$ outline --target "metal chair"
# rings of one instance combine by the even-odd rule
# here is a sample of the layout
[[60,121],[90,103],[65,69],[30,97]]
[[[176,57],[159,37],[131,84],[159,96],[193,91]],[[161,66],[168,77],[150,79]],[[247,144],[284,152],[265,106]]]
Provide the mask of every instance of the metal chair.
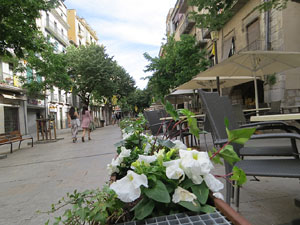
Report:
[[[200,89],[199,94],[205,109],[206,115],[209,120],[214,139],[214,144],[221,146],[227,142],[227,138],[226,129],[224,123],[224,118],[227,117],[230,122],[229,129],[235,129],[239,128],[232,112],[232,108],[231,104],[224,104],[224,98],[220,98],[217,93],[207,93],[201,90]],[[280,159],[263,159],[241,160],[234,165],[244,170],[244,171],[247,176],[260,176],[275,177],[296,178],[300,178],[300,160],[295,158],[287,159]],[[285,138],[296,139],[300,139],[300,135],[292,133],[273,133],[271,134],[254,135],[250,138],[256,139]],[[226,180],[226,201],[229,205],[233,194],[233,187],[231,183]],[[226,175],[232,171],[232,166],[225,162],[225,169]],[[238,155],[240,155],[240,150],[244,147],[237,144],[233,144],[234,148]],[[237,187],[236,194],[236,207],[239,208],[239,187]]]

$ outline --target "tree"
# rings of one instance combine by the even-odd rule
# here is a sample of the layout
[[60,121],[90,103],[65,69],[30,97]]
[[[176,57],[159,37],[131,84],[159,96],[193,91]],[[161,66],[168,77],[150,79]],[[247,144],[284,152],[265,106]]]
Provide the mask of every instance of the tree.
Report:
[[77,48],[73,46],[69,47],[66,54],[68,66],[68,72],[73,84],[72,83],[73,92],[79,96],[81,100],[84,104],[89,105],[91,95],[94,91],[97,97],[104,96],[112,96],[112,92],[114,84],[112,79],[113,69],[114,64],[112,59],[106,52],[104,47],[98,45],[92,44],[85,46],[80,46]]
[[[24,56],[25,64],[21,63],[19,66],[18,70],[26,73],[30,72],[31,76],[27,77],[20,77],[23,84],[23,88],[27,89],[27,94],[31,97],[40,98],[44,97],[45,91],[50,89],[52,90],[54,86],[60,89],[64,90],[69,91],[71,87],[71,81],[69,76],[67,72],[67,64],[65,54],[61,53],[55,53],[53,45],[49,43],[47,43],[42,39],[40,39],[39,44],[42,45],[44,50],[38,54],[31,50],[29,51],[24,51]],[[34,71],[36,76],[31,75]]]
[[36,19],[40,17],[40,11],[45,11],[49,10],[54,7],[58,4],[58,0],[5,0],[1,0],[0,9],[0,29],[1,33],[0,38],[0,56],[7,55],[11,55],[10,51],[11,49],[18,58],[23,58],[24,54],[24,50],[38,52],[42,50],[43,45],[37,45],[36,42],[43,36],[39,31],[36,23]]
[[[233,6],[236,2],[235,0],[189,0],[190,5],[197,7],[197,12],[191,12],[191,16],[196,22],[197,26],[203,28],[207,28],[211,31],[216,31],[221,29],[228,21],[231,18],[232,14],[231,10]],[[271,9],[281,10],[285,8],[287,3],[290,0],[271,0],[267,1],[264,1],[252,10],[267,11]]]
[[159,98],[163,97],[169,93],[171,89],[176,87],[188,81],[193,77],[203,70],[207,69],[209,63],[206,57],[206,52],[200,49],[197,45],[194,37],[189,35],[182,35],[180,41],[175,41],[173,36],[169,37],[166,44],[163,47],[164,51],[164,55],[161,57],[152,57],[146,53],[144,55],[146,59],[150,62],[146,67],[145,72],[153,72],[152,76],[148,77],[149,80],[148,87],[152,89],[155,96]]
[[120,106],[122,110],[122,112],[134,112],[136,113],[143,112],[145,108],[148,108],[151,104],[151,90],[147,89],[142,90],[138,89],[134,90],[136,91],[130,93],[128,96],[121,98],[120,102]]

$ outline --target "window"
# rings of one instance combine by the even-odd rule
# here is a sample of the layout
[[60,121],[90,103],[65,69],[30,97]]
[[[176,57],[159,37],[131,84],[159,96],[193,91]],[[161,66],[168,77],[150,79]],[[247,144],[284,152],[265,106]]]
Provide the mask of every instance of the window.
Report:
[[259,21],[257,18],[254,22],[250,23],[247,27],[247,38],[248,50],[260,50],[260,45],[259,41],[260,37],[260,26]]
[[57,29],[57,22],[54,22],[54,27],[56,31]]
[[27,78],[27,82],[30,83],[32,82],[33,78],[33,73],[31,68],[27,67],[26,70]]
[[79,39],[79,46],[81,46],[81,41]]

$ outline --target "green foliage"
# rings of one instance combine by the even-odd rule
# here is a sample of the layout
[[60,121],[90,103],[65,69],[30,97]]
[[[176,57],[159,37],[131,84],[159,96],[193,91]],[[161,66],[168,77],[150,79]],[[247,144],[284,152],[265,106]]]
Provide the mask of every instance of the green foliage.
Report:
[[235,164],[236,162],[240,161],[240,159],[236,152],[234,150],[232,145],[226,145],[225,148],[224,148],[219,152],[219,156],[223,158],[225,160],[231,165]]
[[196,22],[197,26],[201,27],[202,28],[207,28],[211,31],[216,31],[221,29],[231,17],[231,13],[230,10],[235,2],[234,0],[190,0],[190,4],[197,7],[199,13],[195,12],[191,12],[191,16]]
[[[25,77],[20,77],[20,79],[23,84],[23,88],[27,89],[27,94],[31,97],[43,97],[42,93],[46,90],[53,89],[54,86],[62,90],[69,91],[71,87],[71,80],[67,72],[67,64],[65,55],[62,53],[55,53],[53,45],[49,43],[45,44],[44,45],[42,40],[41,42],[44,46],[44,50],[39,54],[33,51],[29,51],[25,52],[24,58],[27,62],[26,65],[20,63],[17,69],[18,71],[25,72],[29,67],[31,71],[35,71],[36,77],[30,80]],[[37,79],[38,75],[41,79]]]
[[228,141],[231,142],[239,144],[243,144],[242,145],[246,143],[256,130],[256,128],[244,128],[240,129],[230,130],[228,128],[229,123],[227,118],[225,118],[226,131],[228,136]]
[[20,0],[1,0],[0,15],[0,28],[1,32],[0,39],[0,56],[6,55],[10,55],[10,48],[18,58],[24,58],[24,52],[27,51],[39,52],[43,51],[43,45],[37,44],[41,39],[42,35],[39,31],[36,23],[36,19],[40,17],[40,11],[45,11],[49,10],[54,7],[58,4],[58,0],[32,0],[28,1]]
[[170,102],[169,103],[168,99],[164,105],[165,109],[168,114],[170,114],[173,119],[173,120],[177,121],[179,120],[179,116],[178,113]]
[[105,97],[110,100],[114,94],[120,98],[122,98],[134,90],[134,81],[125,70],[125,69],[118,65],[116,61],[106,53],[105,47],[94,44],[76,47],[71,46],[67,49],[66,60],[67,58],[68,72],[72,82],[73,93],[78,95],[84,104],[89,105],[92,94],[95,100],[101,102],[104,96]]
[[235,181],[238,183],[236,184],[240,186],[243,185],[245,182],[246,184],[247,179],[245,174],[243,170],[238,168],[239,167],[234,166],[233,169],[233,174],[230,179]]
[[[190,0],[189,3],[193,6],[197,6],[197,12],[191,12],[191,18],[195,20],[198,27],[207,28],[211,31],[217,31],[221,29],[229,20],[232,16],[232,10],[231,12],[232,7],[236,4],[237,0]],[[289,0],[271,0],[267,1],[263,1],[252,10],[259,10],[263,12],[267,11],[271,9],[281,10],[285,8]]]
[[142,199],[134,209],[135,217],[136,219],[141,220],[150,215],[152,212],[155,206],[155,202],[150,199],[145,198],[143,199]]
[[195,38],[190,35],[182,35],[180,41],[175,41],[174,37],[172,36],[168,38],[167,43],[163,46],[164,52],[163,57],[152,57],[147,53],[144,54],[144,57],[150,62],[146,67],[145,72],[153,72],[153,76],[147,77],[149,80],[148,87],[153,91],[153,95],[159,99],[163,97],[168,94],[170,90],[188,81],[200,72],[208,68],[209,63],[206,57],[206,52],[200,49],[196,44]]
[[[122,97],[119,102],[119,104],[122,110],[122,112],[133,112],[138,113],[143,112],[145,108],[148,108],[151,104],[151,90],[147,89],[142,90],[138,89],[134,90],[136,91],[130,92],[127,95],[127,96]],[[137,111],[135,111],[135,107],[137,107]]]
[[[109,189],[109,186],[104,186],[102,190],[87,190],[83,192],[77,192],[76,190],[72,193],[67,193],[67,196],[58,201],[58,203],[52,206],[51,211],[46,213],[53,213],[71,204],[74,207],[66,209],[63,215],[55,218],[55,222],[52,224],[73,224],[82,225],[87,223],[91,224],[107,224],[113,221],[122,220],[124,215],[124,203],[119,200],[113,190]],[[49,224],[48,220],[45,224]]]
[[170,203],[171,199],[167,189],[165,185],[162,181],[158,180],[156,180],[154,187],[145,189],[144,192],[147,197],[154,200],[158,202],[166,203]]

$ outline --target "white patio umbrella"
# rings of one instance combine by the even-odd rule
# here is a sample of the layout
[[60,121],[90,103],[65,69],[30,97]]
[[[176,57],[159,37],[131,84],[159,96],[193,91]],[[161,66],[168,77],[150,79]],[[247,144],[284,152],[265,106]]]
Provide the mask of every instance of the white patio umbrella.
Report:
[[[213,89],[217,88],[217,84],[216,79],[215,77],[203,77],[201,72],[199,75],[195,77],[191,80],[175,88],[178,92],[179,90],[194,89],[201,89],[199,88],[206,89]],[[222,76],[224,77],[220,77],[220,87],[225,88],[234,86],[251,81],[253,81],[254,77],[228,77]]]
[[300,52],[294,52],[272,51],[250,51],[246,52],[242,52],[238,53],[216,65],[201,73],[197,76],[204,77],[230,77],[251,76],[254,78],[255,96],[256,109],[258,109],[258,100],[257,85],[256,78],[271,74],[278,73],[292,69],[300,67]]

